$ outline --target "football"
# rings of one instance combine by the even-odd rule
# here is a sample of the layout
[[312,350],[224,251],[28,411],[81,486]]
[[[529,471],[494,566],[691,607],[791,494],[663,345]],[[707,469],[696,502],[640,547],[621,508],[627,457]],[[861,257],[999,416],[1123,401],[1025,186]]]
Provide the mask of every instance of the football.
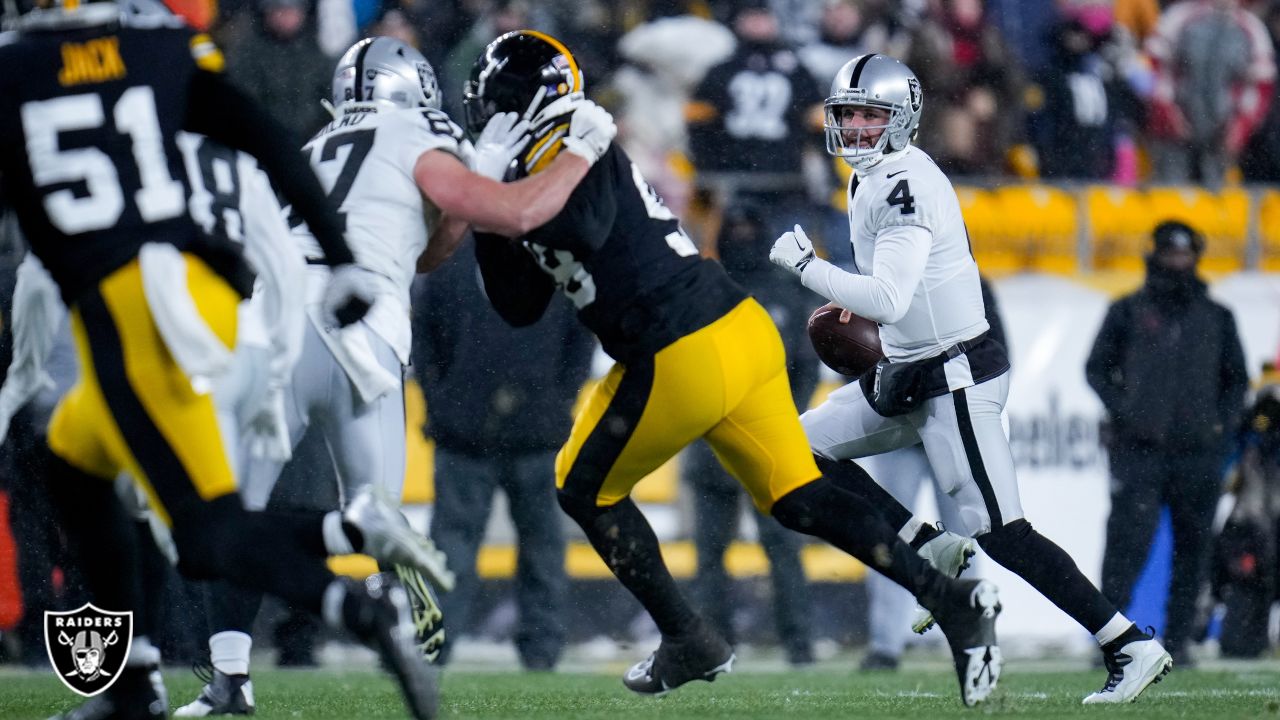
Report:
[[843,309],[833,303],[829,303],[817,309],[810,316],[807,326],[811,342],[820,360],[838,373],[848,376],[859,376],[872,367],[883,357],[877,323],[853,314],[848,324],[838,322]]

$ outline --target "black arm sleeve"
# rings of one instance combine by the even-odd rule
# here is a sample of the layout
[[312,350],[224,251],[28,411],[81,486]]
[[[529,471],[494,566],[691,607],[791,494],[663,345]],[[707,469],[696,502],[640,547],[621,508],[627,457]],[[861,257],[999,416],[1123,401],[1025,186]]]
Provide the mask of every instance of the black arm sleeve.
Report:
[[330,266],[354,262],[354,258],[344,239],[340,223],[314,173],[297,149],[301,146],[291,134],[253,100],[220,75],[198,70],[193,74],[184,129],[199,133],[254,156],[269,175],[273,183],[305,221],[323,250]]
[[1121,300],[1110,306],[1086,363],[1086,380],[1098,395],[1106,409],[1113,414],[1120,403],[1122,393],[1123,375],[1120,359],[1123,353],[1125,326],[1125,301]]
[[531,256],[521,247],[504,237],[487,233],[475,232],[476,257],[480,268],[486,294],[491,304],[505,322],[515,327],[525,327],[538,321],[545,312],[555,290],[554,281],[538,267]]

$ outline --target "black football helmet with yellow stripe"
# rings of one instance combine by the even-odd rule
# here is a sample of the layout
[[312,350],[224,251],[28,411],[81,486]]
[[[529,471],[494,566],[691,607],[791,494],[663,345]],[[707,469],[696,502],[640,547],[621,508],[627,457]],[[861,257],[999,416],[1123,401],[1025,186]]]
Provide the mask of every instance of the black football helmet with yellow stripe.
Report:
[[467,129],[472,138],[477,137],[491,118],[499,112],[515,112],[529,120],[532,139],[520,166],[521,174],[531,174],[545,167],[558,152],[568,128],[572,107],[566,98],[580,95],[584,89],[583,75],[574,56],[561,42],[546,34],[531,30],[519,30],[502,35],[489,44],[475,62],[464,90],[464,107]]

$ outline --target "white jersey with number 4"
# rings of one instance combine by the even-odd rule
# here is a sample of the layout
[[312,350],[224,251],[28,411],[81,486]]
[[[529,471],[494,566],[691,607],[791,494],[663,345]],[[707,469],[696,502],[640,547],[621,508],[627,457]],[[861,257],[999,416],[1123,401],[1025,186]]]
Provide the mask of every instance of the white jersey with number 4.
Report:
[[[345,235],[357,264],[387,279],[387,284],[365,323],[391,345],[404,363],[409,361],[409,289],[416,271],[416,264],[439,220],[440,212],[424,198],[412,174],[417,160],[426,151],[439,149],[462,157],[463,131],[442,112],[430,109],[402,109],[365,104],[349,106],[303,147],[321,183],[345,224]],[[308,258],[323,258],[323,253],[304,225],[294,230]]]
[[855,173],[850,182],[849,222],[856,274],[849,273],[819,259],[808,264],[801,277],[806,286],[856,314],[881,323],[880,338],[885,355],[893,361],[907,361],[932,356],[957,343],[974,337],[988,329],[976,263],[973,257],[956,193],[949,180],[926,153],[911,145],[860,176]]

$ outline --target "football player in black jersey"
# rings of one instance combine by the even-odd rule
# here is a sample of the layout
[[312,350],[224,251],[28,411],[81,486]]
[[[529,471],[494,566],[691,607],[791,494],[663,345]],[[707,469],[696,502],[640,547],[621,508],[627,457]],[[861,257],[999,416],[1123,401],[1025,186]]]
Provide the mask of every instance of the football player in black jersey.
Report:
[[[576,306],[580,320],[595,333],[616,364],[589,396],[555,464],[560,506],[577,522],[615,575],[651,614],[663,636],[657,652],[628,670],[623,682],[634,692],[659,695],[693,679],[710,679],[731,669],[734,651],[686,602],[661,559],[657,537],[630,497],[632,486],[694,440],[705,437],[722,463],[749,491],[757,507],[792,529],[823,538],[912,591],[926,607],[936,607],[954,652],[966,705],[984,698],[1000,669],[993,622],[999,607],[994,586],[984,581],[957,580],[940,575],[901,540],[864,500],[823,480],[812,458],[789,388],[782,342],[766,310],[729,279],[719,263],[702,257],[677,220],[622,149],[614,144],[581,182],[560,214],[538,229],[514,239],[477,232],[475,244],[487,294],[497,311],[514,326],[536,322],[557,286]],[[473,67],[464,99],[469,130],[476,134],[496,112],[515,112],[530,118],[555,98],[583,91],[582,73],[570,51],[555,39],[532,30],[505,34],[488,46]],[[531,129],[532,142],[509,170],[511,178],[540,171],[559,150],[570,121],[555,117]]]
[[[189,186],[174,136],[184,128],[253,154],[309,224],[335,271],[324,304],[332,323],[353,323],[368,309],[369,293],[320,186],[282,128],[221,76],[223,56],[206,35],[193,32],[175,19],[126,17],[115,3],[62,0],[24,13],[0,44],[0,165],[5,195],[34,251],[54,278],[69,309],[81,370],[80,381],[59,403],[50,424],[51,491],[69,538],[78,550],[94,602],[108,610],[133,610],[141,594],[128,521],[110,481],[127,470],[145,490],[154,511],[171,529],[184,574],[197,578],[225,578],[272,594],[323,615],[327,622],[374,646],[398,678],[411,711],[419,719],[435,715],[436,680],[415,648],[404,588],[336,578],[325,566],[325,555],[361,551],[388,562],[424,567],[421,540],[395,510],[372,496],[357,497],[344,514],[274,515],[243,510],[208,388],[210,378],[192,369],[207,368],[209,341],[225,351],[235,343],[237,305],[253,280],[237,248],[204,236],[188,213]],[[136,628],[127,665],[108,690],[65,715],[70,718],[166,718],[167,704],[145,628]],[[188,331],[205,324],[204,345]],[[156,277],[157,266],[177,271]]]

